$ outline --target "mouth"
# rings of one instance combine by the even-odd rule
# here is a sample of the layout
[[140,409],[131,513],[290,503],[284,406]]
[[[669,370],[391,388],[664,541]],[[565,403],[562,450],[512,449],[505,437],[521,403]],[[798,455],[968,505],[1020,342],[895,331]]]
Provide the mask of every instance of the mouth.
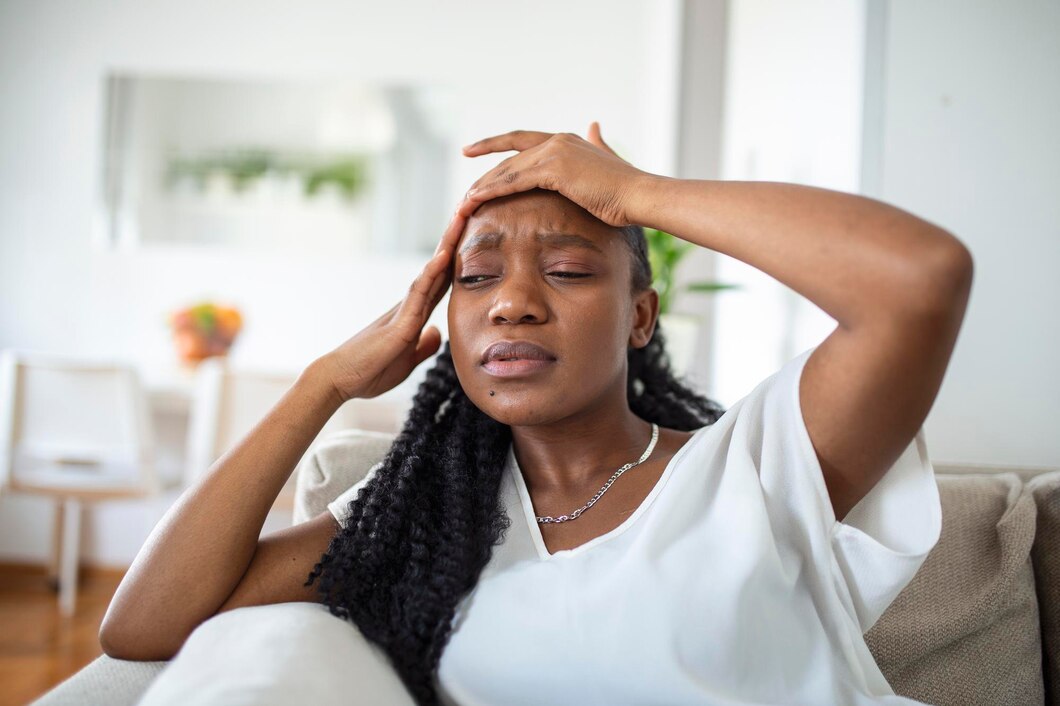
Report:
[[499,377],[516,377],[532,374],[550,368],[552,364],[556,362],[556,356],[549,351],[538,345],[529,341],[522,340],[518,341],[499,341],[490,345],[482,354],[482,367],[487,373]]
[[494,359],[483,364],[483,369],[488,373],[496,377],[505,378],[527,376],[545,370],[554,364],[556,360],[534,359]]

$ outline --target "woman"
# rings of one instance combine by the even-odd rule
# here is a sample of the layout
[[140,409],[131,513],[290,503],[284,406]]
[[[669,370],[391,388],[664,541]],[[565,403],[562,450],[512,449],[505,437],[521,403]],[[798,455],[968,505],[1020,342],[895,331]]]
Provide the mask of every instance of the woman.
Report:
[[[588,138],[523,131],[492,137],[465,148],[466,156],[518,151],[475,183],[405,298],[348,342],[313,362],[264,420],[172,508],[145,545],[115,595],[99,634],[106,653],[131,660],[172,657],[191,631],[209,616],[241,606],[319,599],[384,649],[412,696],[420,703],[912,703],[894,696],[861,637],[911,578],[939,537],[940,505],[921,429],[941,383],[965,310],[972,278],[971,255],[953,235],[898,209],[866,198],[791,184],[679,180],[648,174],[617,158],[592,124]],[[791,361],[726,412],[676,382],[667,367],[642,233],[633,224],[655,227],[755,266],[809,298],[839,322],[825,341]],[[441,347],[440,331],[425,322],[450,285],[449,340],[420,388],[407,422],[383,461],[316,519],[257,540],[268,509],[311,441],[342,402],[388,391]]]

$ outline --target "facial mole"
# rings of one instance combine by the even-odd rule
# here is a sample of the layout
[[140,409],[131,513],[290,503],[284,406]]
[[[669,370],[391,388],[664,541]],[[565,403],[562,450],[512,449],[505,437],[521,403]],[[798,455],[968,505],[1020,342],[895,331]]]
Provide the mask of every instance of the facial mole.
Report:
[[492,390],[489,391],[490,396],[494,396],[495,394],[496,393]]

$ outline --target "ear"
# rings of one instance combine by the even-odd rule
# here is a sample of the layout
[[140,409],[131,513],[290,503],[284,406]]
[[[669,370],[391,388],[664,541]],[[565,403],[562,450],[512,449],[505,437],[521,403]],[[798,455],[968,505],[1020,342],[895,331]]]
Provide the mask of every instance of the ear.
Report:
[[643,348],[651,339],[657,322],[659,305],[659,299],[657,291],[650,287],[648,289],[637,294],[634,298],[632,324],[629,340],[629,345],[635,348]]

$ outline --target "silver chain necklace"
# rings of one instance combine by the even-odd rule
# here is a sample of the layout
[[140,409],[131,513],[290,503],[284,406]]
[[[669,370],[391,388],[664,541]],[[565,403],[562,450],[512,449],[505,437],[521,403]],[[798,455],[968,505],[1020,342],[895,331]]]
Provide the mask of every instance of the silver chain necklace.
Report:
[[651,441],[639,460],[627,464],[616,471],[604,485],[585,505],[569,514],[554,518],[550,516],[536,518],[539,524],[564,522],[575,519],[596,502],[602,496],[615,480],[627,470],[644,462],[651,454],[658,438],[658,425],[652,422],[652,434]]

